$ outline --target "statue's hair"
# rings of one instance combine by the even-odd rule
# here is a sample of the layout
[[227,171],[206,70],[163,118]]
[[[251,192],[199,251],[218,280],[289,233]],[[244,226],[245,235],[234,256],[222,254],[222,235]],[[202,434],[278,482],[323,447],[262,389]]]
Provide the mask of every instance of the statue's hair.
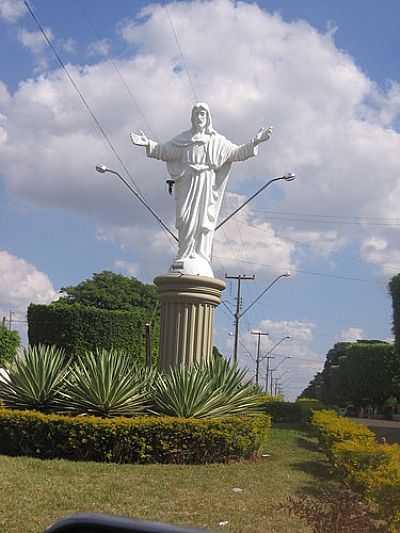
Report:
[[208,104],[203,102],[199,102],[194,104],[192,108],[191,119],[192,125],[193,123],[193,117],[195,110],[202,109],[206,111],[207,113],[207,121],[206,130],[205,130],[207,134],[211,134],[215,133],[215,131],[212,125],[212,119],[210,110]]

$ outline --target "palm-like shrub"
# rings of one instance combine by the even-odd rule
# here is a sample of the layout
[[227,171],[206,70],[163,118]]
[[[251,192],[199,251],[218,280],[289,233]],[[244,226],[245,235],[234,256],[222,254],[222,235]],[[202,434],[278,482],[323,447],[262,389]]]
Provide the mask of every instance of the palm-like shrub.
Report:
[[260,401],[250,382],[245,382],[246,371],[242,370],[226,361],[219,358],[204,366],[197,365],[187,368],[176,368],[164,374],[160,374],[154,384],[153,391],[154,412],[161,415],[184,417],[204,418],[219,417],[242,414],[256,411],[260,409]]
[[139,367],[131,362],[130,358],[125,353],[114,350],[107,350],[103,349],[94,353],[89,352],[83,357],[78,357],[77,362],[71,369],[63,395],[63,409],[73,412],[109,417],[110,416],[131,416],[143,413],[148,403],[149,390],[155,377],[155,371]]
[[65,356],[63,351],[53,346],[30,346],[21,350],[0,380],[0,400],[8,407],[19,409],[31,409],[43,411],[50,411],[57,408],[61,393],[69,367],[65,363]]

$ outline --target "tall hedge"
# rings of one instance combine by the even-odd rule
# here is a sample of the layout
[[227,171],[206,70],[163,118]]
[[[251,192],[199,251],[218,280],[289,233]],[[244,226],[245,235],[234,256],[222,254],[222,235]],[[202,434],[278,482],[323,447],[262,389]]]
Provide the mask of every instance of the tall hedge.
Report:
[[18,332],[12,330],[8,330],[5,326],[0,324],[0,367],[6,363],[11,361],[15,356],[17,349],[20,344],[20,337]]
[[[29,343],[33,345],[40,344],[55,345],[65,350],[67,356],[83,355],[87,351],[93,351],[97,348],[114,348],[124,350],[130,353],[138,360],[145,361],[145,343],[144,339],[145,323],[151,320],[151,312],[139,308],[133,311],[107,310],[76,304],[69,304],[63,305],[59,304],[41,305],[31,304],[28,309],[28,333]],[[158,351],[159,327],[158,320],[154,325],[152,335],[153,342],[152,347],[153,359],[157,358]]]
[[395,339],[395,347],[397,352],[400,353],[400,274],[395,275],[389,283],[389,290],[392,298],[393,316],[392,331],[394,335]]

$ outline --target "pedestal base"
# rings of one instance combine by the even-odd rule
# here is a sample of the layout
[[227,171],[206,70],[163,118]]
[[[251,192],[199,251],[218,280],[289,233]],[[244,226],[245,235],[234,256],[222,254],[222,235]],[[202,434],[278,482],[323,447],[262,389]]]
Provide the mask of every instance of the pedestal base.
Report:
[[214,278],[202,276],[181,275],[172,273],[154,278],[154,282],[158,288],[160,297],[161,309],[159,365],[161,369],[167,369],[172,367],[187,366],[208,361],[212,356],[214,308],[221,302],[221,294],[225,287],[225,282]]

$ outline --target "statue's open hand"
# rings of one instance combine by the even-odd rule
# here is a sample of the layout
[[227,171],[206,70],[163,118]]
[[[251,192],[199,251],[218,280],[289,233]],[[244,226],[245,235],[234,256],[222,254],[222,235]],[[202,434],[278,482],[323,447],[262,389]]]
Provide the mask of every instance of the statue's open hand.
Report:
[[267,140],[271,137],[272,133],[272,127],[268,127],[270,128],[261,128],[258,132],[254,139],[254,144],[256,145]]
[[133,132],[130,133],[130,138],[132,142],[134,145],[143,146],[148,146],[149,144],[149,140],[146,136],[143,131],[139,130],[140,134],[137,134]]

